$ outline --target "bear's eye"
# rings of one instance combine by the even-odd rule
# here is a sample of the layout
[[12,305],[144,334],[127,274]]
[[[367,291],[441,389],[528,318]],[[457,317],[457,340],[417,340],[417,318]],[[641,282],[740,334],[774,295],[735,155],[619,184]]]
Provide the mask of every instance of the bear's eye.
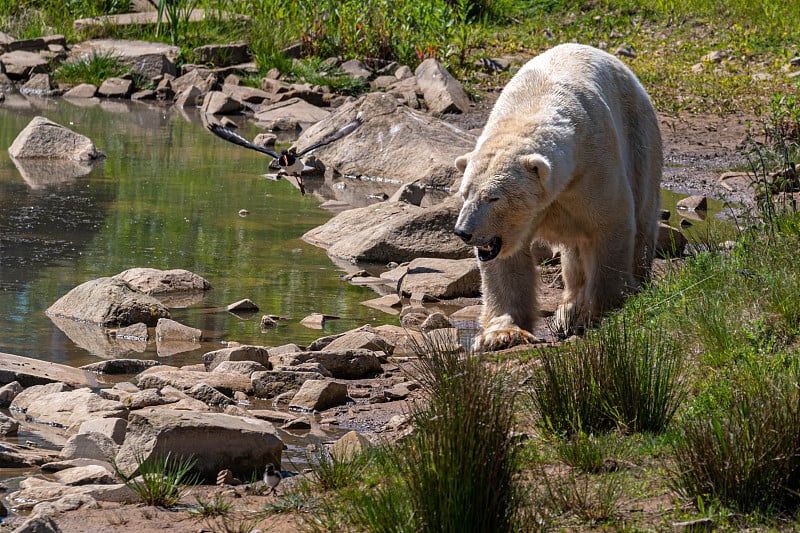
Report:
[[495,196],[487,198],[487,202],[490,203],[492,203],[497,201],[501,198],[498,196]]

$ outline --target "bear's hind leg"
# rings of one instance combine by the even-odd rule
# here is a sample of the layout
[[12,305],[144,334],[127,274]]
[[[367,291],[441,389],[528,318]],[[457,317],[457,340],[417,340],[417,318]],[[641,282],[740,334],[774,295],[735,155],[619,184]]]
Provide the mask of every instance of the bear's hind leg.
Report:
[[534,256],[529,247],[524,247],[521,251],[508,258],[498,258],[480,264],[482,278],[483,308],[481,316],[482,332],[474,339],[473,348],[477,351],[492,351],[507,348],[515,345],[540,342],[532,333],[539,312],[536,294],[538,282],[538,272]]

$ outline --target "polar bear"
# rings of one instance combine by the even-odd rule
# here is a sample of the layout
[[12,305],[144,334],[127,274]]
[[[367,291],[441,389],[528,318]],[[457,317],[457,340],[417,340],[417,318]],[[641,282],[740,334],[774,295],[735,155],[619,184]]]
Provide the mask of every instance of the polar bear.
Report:
[[480,320],[482,330],[473,343],[476,350],[493,350],[537,340],[532,333],[539,311],[536,294],[538,277],[533,247],[544,241],[560,252],[565,293],[555,315],[555,325],[562,334],[587,325],[607,309],[620,305],[626,293],[637,288],[649,275],[657,236],[662,165],[662,147],[657,118],[648,95],[633,73],[617,58],[599,49],[579,44],[560,44],[525,64],[502,91],[473,150],[454,162],[463,175],[459,191],[464,201],[453,232],[476,250],[482,279],[483,306]]

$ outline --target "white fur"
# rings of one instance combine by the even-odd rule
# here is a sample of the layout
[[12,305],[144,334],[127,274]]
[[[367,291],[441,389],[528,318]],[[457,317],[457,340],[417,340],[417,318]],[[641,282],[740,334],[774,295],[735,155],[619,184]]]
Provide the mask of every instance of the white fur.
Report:
[[566,332],[590,322],[602,312],[621,303],[625,293],[647,279],[654,252],[660,202],[659,184],[662,170],[662,149],[656,114],[645,91],[632,72],[614,56],[588,46],[565,43],[530,60],[504,88],[473,151],[457,159],[456,166],[465,173],[459,191],[465,200],[455,228],[472,246],[487,246],[494,237],[502,238],[502,248],[496,258],[480,263],[484,304],[481,320],[483,328],[475,343],[477,349],[497,349],[516,342],[533,342],[532,331],[539,314],[536,296],[537,274],[531,245],[544,240],[560,250],[565,288],[563,300],[556,314],[557,326]]

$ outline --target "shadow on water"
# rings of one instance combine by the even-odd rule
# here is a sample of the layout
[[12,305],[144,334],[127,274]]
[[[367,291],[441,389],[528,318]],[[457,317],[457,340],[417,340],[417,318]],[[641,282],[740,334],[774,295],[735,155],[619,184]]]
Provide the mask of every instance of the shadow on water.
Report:
[[[160,358],[166,364],[200,363],[202,354],[227,340],[274,346],[291,342],[306,343],[322,335],[340,332],[369,323],[378,324],[397,320],[359,303],[376,295],[370,289],[351,285],[339,279],[343,272],[319,249],[301,241],[302,234],[332,217],[313,195],[301,196],[289,180],[270,181],[262,177],[269,160],[256,152],[238,149],[206,132],[196,109],[165,108],[129,102],[91,101],[81,103],[10,95],[0,107],[0,230],[0,351],[76,366],[97,361],[98,357]],[[77,331],[74,325],[55,324],[43,312],[67,291],[88,280],[114,275],[131,267],[184,268],[207,278],[214,288],[199,302],[170,309],[174,319],[203,331],[204,340],[189,351],[161,352],[154,342],[130,347],[110,341],[103,330]],[[41,115],[91,138],[107,158],[82,176],[85,169],[16,167],[6,150],[33,117]],[[252,299],[262,309],[255,315],[239,317],[225,311],[226,305],[244,298]],[[307,329],[298,322],[313,311],[341,318],[327,322],[322,330]],[[260,331],[262,313],[287,317],[273,330]],[[256,129],[243,123],[244,135],[253,136]],[[243,208],[250,213],[245,218],[238,214]]]

